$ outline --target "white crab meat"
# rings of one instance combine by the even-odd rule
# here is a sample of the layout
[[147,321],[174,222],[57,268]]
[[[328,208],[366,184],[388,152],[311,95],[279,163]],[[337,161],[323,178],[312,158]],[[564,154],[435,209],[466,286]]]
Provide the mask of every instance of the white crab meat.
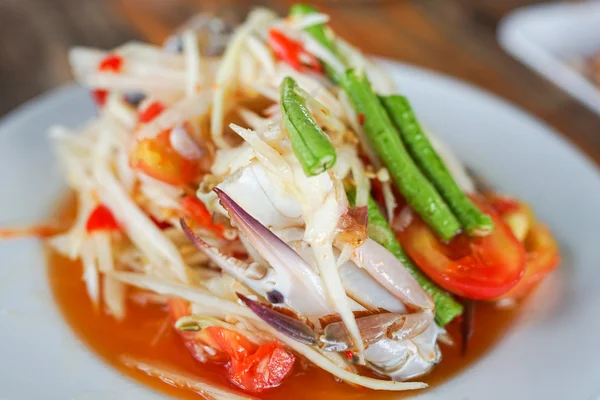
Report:
[[296,200],[271,183],[270,183],[262,166],[254,160],[249,165],[238,170],[217,186],[224,191],[241,206],[260,222],[271,229],[280,229],[303,226],[302,209]]

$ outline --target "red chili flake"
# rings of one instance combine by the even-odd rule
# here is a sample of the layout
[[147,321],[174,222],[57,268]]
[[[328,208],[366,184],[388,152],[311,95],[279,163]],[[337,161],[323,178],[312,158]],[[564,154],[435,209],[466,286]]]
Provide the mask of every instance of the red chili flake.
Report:
[[108,93],[108,91],[103,89],[97,89],[91,91],[92,98],[93,98],[97,105],[101,107],[105,105],[107,99]]
[[347,350],[344,352],[348,359],[348,360],[352,361],[354,357],[352,352],[349,350]]
[[358,115],[358,120],[361,126],[364,125],[365,119],[365,115],[361,113],[359,114]]
[[98,71],[118,73],[121,72],[124,62],[123,58],[121,56],[114,54],[110,54],[101,61],[98,68],[100,70]]
[[168,222],[164,221],[161,221],[152,216],[150,216],[150,217],[153,222],[160,230],[164,230],[171,227],[173,226]]
[[121,230],[115,218],[110,210],[105,206],[103,204],[99,204],[92,212],[88,218],[86,225],[86,232],[91,233],[97,231],[116,231]]
[[147,123],[151,121],[161,113],[164,111],[165,107],[162,103],[158,101],[154,101],[148,105],[145,109],[138,113],[138,118],[139,122],[143,123]]

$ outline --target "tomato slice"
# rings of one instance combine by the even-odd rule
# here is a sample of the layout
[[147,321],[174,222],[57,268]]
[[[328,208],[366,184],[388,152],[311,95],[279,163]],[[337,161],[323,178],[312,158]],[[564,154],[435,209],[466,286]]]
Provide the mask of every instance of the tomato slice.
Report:
[[512,225],[514,230],[515,221],[522,220],[527,220],[527,230],[524,235],[523,245],[526,251],[526,267],[524,275],[517,285],[499,298],[518,298],[523,296],[530,292],[540,281],[556,268],[560,261],[560,257],[558,245],[548,227],[536,221],[532,211],[525,203],[504,196],[492,195],[488,197],[492,205],[500,214],[505,222]]
[[154,138],[147,138],[140,141],[134,149],[130,156],[130,164],[132,168],[137,169],[151,177],[166,183],[176,186],[182,186],[192,182],[196,177],[198,168],[196,163],[181,156],[170,144],[170,130],[165,130]]
[[[197,360],[204,362],[204,355],[198,356],[198,346],[206,344],[218,352],[210,360],[220,362],[229,361],[229,371],[228,379],[234,384],[247,392],[260,393],[266,390],[280,385],[282,381],[290,372],[295,361],[295,357],[284,349],[277,341],[261,346],[255,344],[239,333],[222,327],[212,326],[197,332],[180,332],[186,346]],[[179,299],[170,299],[169,304],[169,310],[174,320],[190,314],[190,307],[187,301]]]
[[474,197],[473,200],[478,207],[492,217],[494,224],[493,233],[483,237],[469,237],[462,233],[448,243],[441,242],[430,228],[414,212],[412,222],[404,230],[397,232],[398,238],[408,253],[425,274],[447,291],[467,298],[479,300],[496,298],[507,292],[518,283],[524,273],[526,259],[524,248],[513,234],[510,228],[493,208],[483,199]]
[[515,287],[500,297],[503,298],[520,298],[528,293],[542,280],[552,271],[556,268],[560,261],[560,257],[557,244],[548,227],[539,223],[535,223],[530,229],[524,243],[527,254],[527,263],[524,276]]
[[181,205],[186,216],[190,217],[194,222],[218,235],[219,237],[223,237],[224,229],[223,224],[213,222],[211,213],[206,208],[204,204],[195,196],[184,196],[181,201]]
[[116,231],[120,230],[119,225],[112,213],[107,207],[100,203],[90,214],[86,223],[86,231],[90,233],[98,231]]

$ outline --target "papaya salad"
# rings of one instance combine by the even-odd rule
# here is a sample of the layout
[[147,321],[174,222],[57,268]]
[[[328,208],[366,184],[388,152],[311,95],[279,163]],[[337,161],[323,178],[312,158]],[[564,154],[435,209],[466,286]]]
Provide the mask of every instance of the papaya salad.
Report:
[[[47,238],[50,247],[67,258],[81,261],[86,292],[97,310],[121,322],[133,317],[127,305],[133,295],[163,309],[184,351],[202,366],[218,368],[230,387],[213,385],[195,377],[130,358],[127,365],[210,398],[245,398],[264,394],[314,368],[325,371],[341,384],[358,390],[402,391],[425,388],[421,378],[445,360],[439,343],[458,345],[467,341],[473,302],[509,306],[532,290],[559,262],[558,246],[550,232],[523,201],[482,188],[452,151],[421,124],[407,97],[381,69],[328,27],[329,17],[306,5],[295,5],[284,19],[265,9],[255,9],[231,35],[220,57],[202,53],[199,33],[189,29],[176,35],[176,46],[162,47],[132,41],[110,51],[75,47],[69,56],[76,80],[90,89],[98,107],[97,116],[76,132],[60,126],[51,129],[59,159],[77,203],[77,214],[70,228]],[[463,324],[465,339],[449,334],[448,325]]]

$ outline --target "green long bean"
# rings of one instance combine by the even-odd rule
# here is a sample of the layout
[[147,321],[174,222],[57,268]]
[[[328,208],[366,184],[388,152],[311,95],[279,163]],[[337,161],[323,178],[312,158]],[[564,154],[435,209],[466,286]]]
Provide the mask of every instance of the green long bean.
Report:
[[292,143],[292,147],[304,170],[307,175],[311,176],[319,174],[332,167],[336,161],[336,153],[332,144],[327,136],[318,125],[312,116],[306,105],[305,99],[297,92],[297,84],[291,77],[287,77],[282,81],[281,92],[281,102],[283,118]]
[[[420,285],[433,299],[436,307],[435,316],[436,323],[442,327],[451,321],[463,312],[463,306],[452,297],[425,276],[415,264],[405,251],[392,230],[387,221],[380,211],[375,201],[370,197],[368,203],[368,236],[372,239],[380,244],[393,254],[410,272],[415,279]],[[347,191],[348,198],[352,205],[355,200],[356,192],[354,188]]]
[[385,109],[372,89],[366,76],[353,70],[348,70],[345,75],[342,84],[352,103],[357,113],[363,116],[363,127],[369,140],[391,175],[398,188],[414,211],[418,213],[429,226],[444,240],[450,240],[460,229],[460,224],[440,195],[415,164],[407,151]]
[[381,96],[380,98],[390,117],[397,127],[403,142],[416,163],[433,184],[456,216],[469,235],[476,236],[485,236],[493,230],[493,223],[490,216],[480,211],[463,192],[454,179],[424,133],[414,112],[406,97],[398,95]]

